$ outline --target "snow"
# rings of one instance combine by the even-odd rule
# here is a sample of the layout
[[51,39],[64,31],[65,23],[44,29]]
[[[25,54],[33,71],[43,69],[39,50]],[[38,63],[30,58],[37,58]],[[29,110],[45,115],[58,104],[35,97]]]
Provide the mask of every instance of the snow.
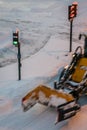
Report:
[[[31,56],[31,57],[26,59],[22,61],[22,78],[25,79],[30,77],[33,78],[31,77],[36,77],[45,76],[43,75],[49,76],[49,74],[52,70],[53,71],[56,73],[58,69],[58,67],[66,65],[67,61],[68,63],[68,58],[66,58],[70,56],[64,57],[65,56],[63,55],[67,53],[67,49],[68,47],[67,40],[64,44],[63,41],[64,40],[57,40],[55,39],[59,39],[55,37],[57,36],[52,36],[49,41],[48,44],[37,53],[36,54]],[[1,73],[0,80],[9,80],[16,79],[17,77],[17,70],[16,72],[18,65],[17,67],[17,62],[16,64],[8,66],[5,69],[5,67],[1,69]],[[8,77],[5,73],[7,73],[11,71],[9,70],[13,70],[11,74],[10,72],[10,77],[8,74]],[[63,46],[61,49],[60,46],[62,43],[63,45]],[[65,50],[62,48],[66,48],[66,50]],[[43,70],[42,68],[44,68],[44,72]],[[55,44],[53,45],[53,42]],[[52,47],[54,46],[55,46],[56,47]],[[28,67],[28,72],[27,70]],[[61,61],[62,59],[62,63]],[[4,70],[5,72],[4,74]]]
[[[60,49],[59,55],[58,53],[59,58],[58,59],[53,55],[51,55],[55,49],[52,50],[52,41],[57,43],[58,41],[59,40],[55,37],[51,37],[51,38],[47,45],[36,54],[34,55],[30,58],[23,61],[24,62],[26,67],[22,66],[22,71],[25,70],[25,73],[22,74],[22,78],[26,78],[19,81],[16,81],[16,75],[15,70],[17,70],[12,68],[16,68],[17,64],[14,64],[0,69],[1,84],[0,85],[0,110],[0,130],[4,129],[8,130],[9,129],[13,130],[22,129],[26,129],[24,130],[31,129],[36,130],[36,129],[40,130],[41,129],[46,129],[50,130],[54,129],[54,130],[58,129],[62,130],[74,130],[78,128],[81,130],[84,128],[83,130],[86,130],[86,124],[84,124],[86,119],[87,107],[87,106],[82,107],[81,111],[74,117],[70,119],[69,120],[69,121],[62,122],[55,126],[54,123],[56,115],[57,117],[57,113],[54,109],[46,107],[42,105],[38,104],[33,107],[27,112],[25,113],[22,111],[21,100],[26,93],[38,84],[44,82],[44,78],[40,79],[41,78],[36,78],[36,79],[33,77],[43,77],[46,75],[49,80],[48,76],[55,76],[57,73],[57,69],[63,65],[67,63],[69,58],[71,59],[71,56],[64,56],[63,52],[61,50],[62,48],[56,45],[56,50]],[[83,127],[81,129],[80,125],[81,123]],[[61,62],[60,56],[63,60]],[[64,48],[66,48],[67,47],[65,44]],[[38,60],[36,59],[39,59],[39,62],[37,62]],[[46,65],[42,64],[45,63]],[[64,41],[60,42],[63,43],[63,42]],[[14,72],[15,74],[15,75],[13,74]],[[49,56],[49,61],[48,59]],[[55,101],[54,104],[56,101],[55,99]],[[62,54],[62,58],[61,56]],[[36,65],[35,63],[36,61]],[[25,76],[26,73],[26,77]],[[3,123],[4,121],[4,125]],[[73,123],[73,127],[72,125]]]
[[49,102],[49,98],[46,97],[45,92],[44,94],[41,90],[38,95],[39,95],[39,100],[42,104],[46,102],[47,104]]
[[[87,122],[86,124],[87,118],[87,105],[84,104],[79,112],[75,116],[68,120],[58,123],[60,124],[54,125],[55,118],[58,114],[56,110],[52,108],[47,107],[38,103],[28,111],[27,112],[23,112],[21,104],[21,100],[27,93],[28,92],[39,84],[43,84],[50,85],[50,87],[53,87],[53,79],[57,74],[59,68],[68,64],[71,58],[71,52],[69,55],[68,50],[69,46],[67,38],[64,38],[63,35],[67,37],[66,31],[67,33],[68,28],[65,24],[65,18],[59,17],[65,14],[67,12],[60,12],[63,14],[58,13],[54,14],[59,10],[59,13],[61,8],[65,9],[65,5],[67,5],[72,2],[70,1],[66,1],[64,2],[58,1],[59,3],[58,4],[56,0],[51,2],[47,1],[47,3],[42,3],[38,0],[34,3],[36,1],[29,1],[29,4],[22,2],[19,1],[17,5],[13,0],[10,6],[9,2],[10,0],[4,0],[0,2],[1,9],[3,13],[1,15],[0,13],[1,18],[3,15],[3,19],[0,21],[1,27],[0,27],[2,31],[4,32],[0,31],[0,34],[2,34],[0,38],[0,48],[7,46],[11,43],[9,32],[10,31],[14,28],[19,26],[20,30],[21,28],[22,33],[26,31],[27,29],[26,36],[23,33],[23,38],[32,41],[31,38],[33,37],[35,42],[39,43],[36,48],[40,48],[40,43],[44,37],[43,35],[50,36],[50,37],[45,46],[36,53],[35,53],[28,58],[22,60],[22,65],[21,69],[22,73],[22,80],[20,81],[16,80],[18,79],[17,74],[18,76],[18,68],[17,63],[13,64],[0,68],[0,130],[45,130],[43,129],[52,130],[87,130]],[[82,27],[86,27],[86,20],[84,11],[87,12],[86,9],[86,0],[83,1],[85,2],[80,2],[80,0],[78,0],[80,3],[80,7],[85,7],[85,9],[81,11],[78,12],[81,14],[83,11],[83,15],[79,21],[80,16],[80,14],[77,19],[78,21],[75,31],[76,36],[77,36],[79,32],[84,28]],[[73,51],[78,45],[77,40],[73,46]],[[17,13],[16,11],[16,5],[17,7],[21,13]],[[18,19],[20,15],[20,17],[19,21],[16,17],[13,15],[17,14]],[[54,103],[56,102],[55,98],[51,101]],[[27,23],[28,19],[29,21],[31,20],[30,24]],[[51,8],[53,12],[49,12]],[[27,27],[31,25],[31,29]],[[81,29],[77,29],[80,25]],[[28,33],[29,29],[32,32]],[[20,7],[20,2],[21,4],[21,9],[18,7]],[[8,13],[5,11],[9,9]],[[47,12],[44,12],[45,8]],[[83,18],[83,16],[85,18],[85,22]],[[56,22],[56,20],[58,22],[58,26]],[[7,33],[4,33],[6,29]],[[29,35],[32,37],[29,39]],[[31,49],[33,49],[33,46],[31,46]],[[6,23],[5,25],[5,20],[7,20]],[[36,4],[38,2],[41,4]],[[24,7],[25,4],[27,8]],[[9,11],[11,13],[9,16]],[[39,27],[37,30],[37,26]],[[58,19],[54,19],[57,18],[58,16]],[[14,22],[10,21],[13,20]],[[24,12],[22,10],[23,8]],[[5,40],[6,37],[7,40]],[[18,24],[21,23],[20,25]],[[49,25],[50,22],[50,27]]]
[[[17,129],[25,129],[27,130],[29,126],[29,129],[41,129],[41,127],[43,127],[47,124],[48,127],[49,123],[53,125],[52,126],[48,128],[54,127],[51,129],[57,129],[57,128],[54,124],[55,119],[57,114],[56,110],[50,110],[52,109],[38,104],[27,112],[25,113],[22,111],[21,100],[27,93],[30,90],[34,87],[36,87],[36,85],[49,81],[50,77],[54,77],[57,73],[59,67],[65,64],[66,65],[67,58],[62,52],[60,47],[59,49],[59,45],[57,45],[58,39],[56,36],[52,36],[51,38],[45,47],[43,48],[37,53],[29,58],[22,61],[22,79],[21,81],[17,81],[17,63],[1,68],[0,69],[0,96],[0,118],[0,129]],[[62,55],[65,57],[62,57],[63,60],[62,63],[60,58],[56,58],[56,56],[52,55],[53,52],[57,54],[55,55],[61,56]],[[53,47],[53,42],[56,44],[56,52],[55,49]],[[46,120],[51,120],[48,122],[48,125]],[[60,48],[59,55],[58,53],[57,55],[58,51]],[[5,126],[4,127],[3,120],[5,124]],[[34,122],[34,126],[32,126],[33,124]],[[66,44],[65,47],[67,47]],[[41,122],[39,121],[40,119],[41,121]]]
[[66,100],[62,98],[59,98],[53,95],[52,94],[51,99],[49,103],[49,106],[56,106],[57,108],[57,106],[62,104],[66,102]]
[[[70,119],[69,123],[65,126],[64,127],[62,130],[76,130],[78,129],[82,130],[86,130],[87,128],[86,122],[87,120],[87,105],[86,105],[82,107],[80,112],[79,113],[78,112],[76,116]],[[73,124],[73,128],[72,126]]]

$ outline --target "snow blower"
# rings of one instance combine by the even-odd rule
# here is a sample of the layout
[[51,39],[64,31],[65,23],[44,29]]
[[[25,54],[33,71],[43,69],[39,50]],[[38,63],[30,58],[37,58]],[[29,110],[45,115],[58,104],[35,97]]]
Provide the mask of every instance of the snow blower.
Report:
[[[82,47],[80,46],[77,47],[73,55],[72,59],[70,63],[67,67],[61,67],[58,72],[58,77],[57,81],[54,82],[54,89],[50,89],[52,88],[44,85],[40,85],[35,88],[31,91],[25,96],[22,99],[22,103],[23,111],[27,111],[28,110],[32,107],[37,103],[40,103],[47,106],[54,107],[57,109],[58,113],[56,120],[56,124],[57,123],[61,121],[65,120],[71,117],[76,115],[76,113],[80,110],[80,106],[78,102],[78,100],[83,94],[87,93],[87,53],[87,37],[85,37],[85,41],[84,54],[82,54]],[[82,35],[80,33],[80,40]]]
[[[31,91],[26,95],[22,98],[22,103],[23,111],[25,112],[27,111],[37,103],[40,103],[47,106],[56,108],[58,112],[58,115],[56,119],[56,123],[54,124],[56,124],[61,121],[71,117],[72,115],[73,117],[76,113],[76,110],[78,110],[79,106],[77,105],[75,100],[73,96],[70,94],[68,94],[63,91],[52,89],[49,87],[44,85],[40,85],[38,86],[34,89]],[[65,113],[67,113],[67,115],[65,118]],[[72,110],[72,114],[71,112]],[[61,109],[62,108],[64,109]]]

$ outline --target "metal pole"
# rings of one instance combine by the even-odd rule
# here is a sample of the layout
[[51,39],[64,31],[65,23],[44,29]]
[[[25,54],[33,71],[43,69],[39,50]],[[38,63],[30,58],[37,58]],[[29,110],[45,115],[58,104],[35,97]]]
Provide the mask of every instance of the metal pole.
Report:
[[72,32],[73,20],[71,20],[70,23],[70,47],[69,52],[73,51],[72,50]]
[[20,43],[18,43],[18,80],[21,80],[21,58],[20,47]]

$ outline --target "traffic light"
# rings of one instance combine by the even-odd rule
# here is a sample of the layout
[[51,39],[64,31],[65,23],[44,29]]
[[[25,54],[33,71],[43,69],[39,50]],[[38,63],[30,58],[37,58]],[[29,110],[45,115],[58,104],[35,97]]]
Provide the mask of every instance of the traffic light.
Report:
[[73,4],[68,7],[68,18],[71,22],[73,19],[73,18],[77,16],[77,5],[73,3]]
[[77,9],[78,3],[77,2],[73,2],[72,6],[74,6],[74,17],[78,16],[77,15]]
[[13,33],[13,45],[17,46],[19,43],[19,41],[18,32],[14,32],[16,33]]

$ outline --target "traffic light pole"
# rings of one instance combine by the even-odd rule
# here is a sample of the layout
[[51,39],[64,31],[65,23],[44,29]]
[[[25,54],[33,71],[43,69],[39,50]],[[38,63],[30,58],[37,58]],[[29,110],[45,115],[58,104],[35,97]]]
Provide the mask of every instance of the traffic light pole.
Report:
[[77,15],[77,9],[78,3],[77,2],[73,2],[71,6],[70,4],[68,7],[68,19],[70,22],[70,45],[69,52],[73,51],[72,50],[72,30],[73,24],[73,20]]
[[17,55],[18,61],[18,80],[21,80],[21,59],[20,46],[20,41],[18,44],[18,57]]
[[73,20],[71,20],[70,23],[70,45],[69,52],[73,51],[72,50],[72,30],[73,24]]
[[20,48],[19,35],[19,31],[17,31],[13,33],[13,45],[16,45],[14,46],[18,48],[18,52],[17,56],[18,60],[18,80],[21,80],[21,55]]

